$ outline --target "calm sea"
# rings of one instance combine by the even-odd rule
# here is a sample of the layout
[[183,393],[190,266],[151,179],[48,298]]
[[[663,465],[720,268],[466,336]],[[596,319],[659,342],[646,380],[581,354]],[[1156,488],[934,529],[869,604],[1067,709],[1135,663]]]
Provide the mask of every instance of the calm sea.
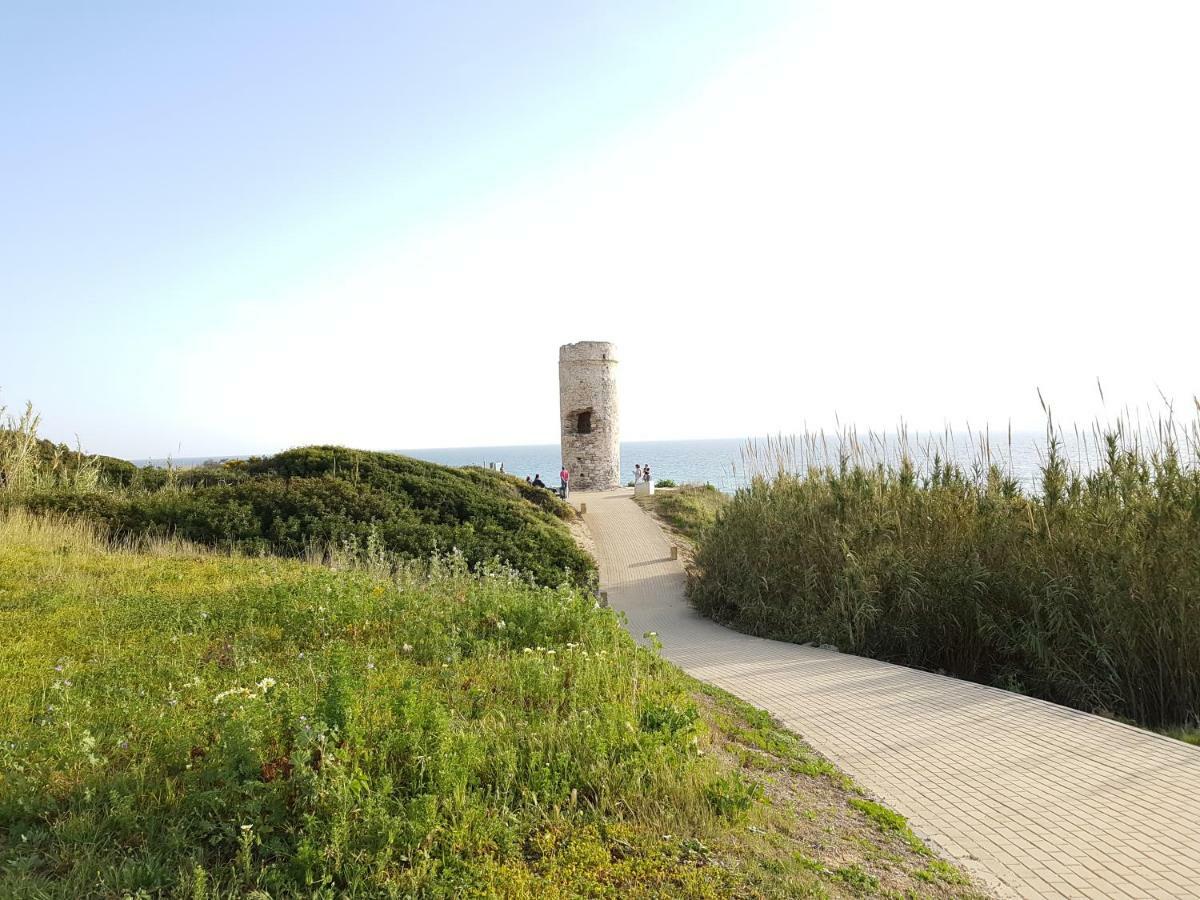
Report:
[[[638,442],[621,442],[622,483],[632,482],[635,464],[650,465],[655,480],[670,479],[678,483],[709,483],[729,494],[748,483],[753,474],[772,474],[779,468],[777,460],[786,460],[788,470],[803,470],[807,464],[835,464],[842,448],[854,456],[852,443],[832,437],[806,446],[796,441],[728,439]],[[549,486],[557,484],[560,465],[559,444],[525,446],[404,450],[399,452],[425,460],[453,466],[503,464],[506,472],[520,476],[540,474]],[[1025,432],[999,438],[993,435],[990,442],[990,460],[1012,475],[1028,490],[1036,488],[1046,453],[1045,433]],[[967,435],[909,435],[908,448],[919,469],[926,470],[938,459],[951,459],[969,470],[987,458],[980,450],[980,441]],[[894,436],[870,440],[858,439],[858,454],[873,460],[900,461],[900,448]],[[1074,465],[1087,470],[1096,452],[1072,436],[1060,439],[1063,455]]]
[[[747,483],[755,468],[755,459],[772,460],[763,467],[772,471],[777,454],[767,447],[767,439],[754,442],[758,452],[747,454],[748,441],[741,439],[623,442],[621,447],[623,482],[632,481],[634,464],[650,464],[655,479],[671,479],[678,483],[709,483],[728,493]],[[556,485],[560,462],[558,444],[541,445],[412,449],[393,451],[424,460],[452,466],[503,466],[506,472],[522,477],[540,474],[548,485]],[[991,460],[1010,472],[1027,488],[1035,488],[1045,455],[1045,435],[1029,432],[1000,437],[991,436]],[[978,441],[964,435],[940,435],[910,436],[908,443],[920,468],[929,468],[936,452],[969,468],[981,459]],[[784,441],[784,453],[794,469],[808,462],[837,461],[839,448],[847,446],[831,436],[821,444],[806,447]],[[899,454],[894,435],[886,438],[858,441],[870,458],[896,460]],[[1086,470],[1094,455],[1071,435],[1062,440],[1065,456]],[[210,458],[176,458],[173,463],[180,466],[198,465]],[[163,465],[165,460],[134,460],[138,465]],[[232,456],[218,459],[245,458]]]

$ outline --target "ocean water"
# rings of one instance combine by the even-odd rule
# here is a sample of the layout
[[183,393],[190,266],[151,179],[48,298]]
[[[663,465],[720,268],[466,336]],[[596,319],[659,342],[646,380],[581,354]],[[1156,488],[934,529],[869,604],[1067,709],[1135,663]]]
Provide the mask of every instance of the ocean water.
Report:
[[[711,483],[723,490],[732,491],[745,481],[734,469],[745,441],[733,439],[641,442],[625,442],[621,444],[623,481],[632,481],[634,464],[650,464],[655,479],[670,478],[679,483]],[[395,449],[387,451],[449,466],[503,466],[506,472],[520,477],[540,475],[548,485],[557,486],[561,462],[559,444],[454,448]],[[171,460],[172,465],[185,468],[200,465],[210,460],[246,459],[245,456],[230,455],[215,457],[182,457]],[[168,461],[161,459],[132,460],[137,465],[165,466]]]
[[[781,459],[789,470],[802,471],[809,464],[835,464],[842,452],[854,457],[895,462],[900,459],[900,441],[893,435],[852,438],[832,436],[806,442],[790,439],[730,439],[630,442],[621,443],[622,483],[632,481],[634,464],[649,464],[655,480],[670,479],[678,483],[708,483],[727,493],[747,484],[753,474],[774,474]],[[908,435],[907,447],[919,470],[926,471],[938,460],[950,460],[969,469],[989,460],[1011,474],[1028,490],[1036,490],[1046,451],[1045,434],[1040,432],[1024,432],[990,437],[989,454],[981,449],[979,438],[962,434]],[[505,471],[519,477],[540,475],[549,486],[557,486],[560,461],[558,444],[512,446],[406,449],[390,451],[449,466],[504,466]],[[1084,470],[1090,468],[1096,457],[1094,442],[1071,435],[1061,437],[1062,452],[1069,462]],[[211,458],[176,458],[172,464],[184,467],[200,464]],[[138,465],[163,465],[165,460],[133,460]],[[237,459],[246,457],[226,456],[215,459]]]
[[[902,447],[895,434],[855,439],[831,436],[807,443],[787,438],[729,439],[638,442],[621,442],[622,484],[632,481],[635,464],[650,465],[654,480],[670,479],[678,483],[708,483],[729,494],[747,483],[756,474],[774,474],[782,463],[789,471],[802,471],[810,465],[836,464],[841,453],[867,460],[899,462]],[[989,438],[986,452],[977,436],[932,434],[908,435],[906,446],[919,471],[927,471],[937,461],[952,461],[969,469],[992,462],[1017,479],[1027,491],[1037,488],[1046,455],[1045,433],[1025,432]],[[415,449],[396,451],[416,458],[452,466],[477,465],[486,467],[504,465],[504,471],[521,477],[539,474],[548,485],[557,486],[560,465],[559,444],[499,447]],[[1060,438],[1061,451],[1070,463],[1084,470],[1090,468],[1096,455],[1093,446],[1072,436]]]
[[[650,465],[654,480],[666,478],[682,483],[711,483],[720,489],[731,492],[745,480],[740,477],[740,449],[745,442],[739,440],[720,439],[712,440],[637,442],[621,442],[621,469],[624,483],[633,481],[635,464]],[[522,477],[540,474],[547,485],[557,486],[561,462],[559,444],[501,447],[416,449],[397,451],[416,458],[451,466],[503,464],[506,472]]]

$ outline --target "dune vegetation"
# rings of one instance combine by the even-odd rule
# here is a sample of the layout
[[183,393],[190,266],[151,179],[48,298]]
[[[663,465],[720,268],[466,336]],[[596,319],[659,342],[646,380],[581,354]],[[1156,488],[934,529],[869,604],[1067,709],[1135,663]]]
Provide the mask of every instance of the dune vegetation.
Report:
[[677,487],[673,486],[659,490],[655,494],[636,498],[636,502],[651,513],[671,530],[694,543],[701,539],[705,530],[715,522],[717,514],[729,501],[730,497],[709,484],[687,484]]
[[1150,429],[1138,429],[1126,420],[1108,428],[1098,426],[1083,443],[1091,462],[1069,463],[1062,452],[1061,435],[1051,424],[1037,488],[1025,490],[1001,463],[1003,453],[981,441],[974,467],[955,465],[942,447],[884,449],[881,440],[841,440],[833,452],[818,438],[777,442],[758,452],[759,478],[735,496],[702,534],[689,593],[699,610],[740,630],[787,641],[829,643],[849,652],[947,673],[1157,728],[1187,728],[1200,722],[1200,474],[1197,464],[1199,420],[1179,424],[1167,414]]
[[520,479],[481,468],[451,468],[399,455],[328,446],[298,448],[267,457],[180,470],[139,468],[125,461],[89,455],[37,438],[38,416],[28,407],[23,415],[0,422],[0,505],[50,513],[69,513],[103,525],[115,536],[175,536],[211,547],[248,553],[308,557],[327,555],[332,548],[415,559],[456,550],[472,568],[497,561],[526,573],[541,585],[555,586],[564,581],[583,587],[595,581],[595,563],[577,547],[565,523],[574,517],[572,509],[549,491],[531,487]]

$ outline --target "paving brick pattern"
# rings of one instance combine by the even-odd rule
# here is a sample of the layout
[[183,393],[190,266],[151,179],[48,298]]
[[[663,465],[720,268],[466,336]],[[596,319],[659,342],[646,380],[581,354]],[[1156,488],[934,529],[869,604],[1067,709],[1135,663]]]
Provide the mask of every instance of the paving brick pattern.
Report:
[[850,655],[741,635],[701,617],[685,602],[685,576],[659,526],[622,491],[574,495],[574,504],[587,503],[585,520],[595,542],[602,587],[613,607],[624,612],[634,637],[656,631],[666,657],[694,675],[768,710],[888,805],[908,817],[915,831],[1001,897],[1083,897],[1122,898],[1200,897],[1200,748],[1056,705],[980,685]]

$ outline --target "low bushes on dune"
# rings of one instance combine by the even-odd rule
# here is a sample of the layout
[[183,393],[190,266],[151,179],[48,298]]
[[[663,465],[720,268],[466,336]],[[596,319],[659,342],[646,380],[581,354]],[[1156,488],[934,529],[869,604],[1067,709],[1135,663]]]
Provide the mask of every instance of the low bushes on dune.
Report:
[[383,552],[406,559],[457,551],[473,569],[495,560],[524,572],[541,585],[591,585],[596,574],[593,560],[577,546],[564,522],[574,517],[572,509],[547,490],[532,487],[520,479],[483,469],[451,468],[398,455],[327,446],[302,447],[271,456],[186,469],[139,468],[121,460],[87,454],[38,438],[39,416],[28,406],[20,416],[8,416],[0,405],[0,507],[22,507],[36,512],[79,514],[105,526],[118,539],[170,534],[212,547],[258,554],[309,556],[349,547],[364,553]]
[[336,447],[305,447],[263,458],[172,473],[170,481],[154,489],[137,486],[147,477],[140,474],[127,489],[83,491],[58,486],[25,494],[16,499],[32,511],[80,514],[109,526],[117,535],[169,533],[210,546],[247,552],[300,556],[348,543],[365,550],[369,544],[410,559],[457,549],[473,568],[495,559],[529,574],[539,583],[552,586],[564,581],[583,586],[593,579],[594,563],[577,547],[563,521],[573,513],[548,491],[536,491],[520,480],[484,470],[454,469],[393,454],[359,451]]

